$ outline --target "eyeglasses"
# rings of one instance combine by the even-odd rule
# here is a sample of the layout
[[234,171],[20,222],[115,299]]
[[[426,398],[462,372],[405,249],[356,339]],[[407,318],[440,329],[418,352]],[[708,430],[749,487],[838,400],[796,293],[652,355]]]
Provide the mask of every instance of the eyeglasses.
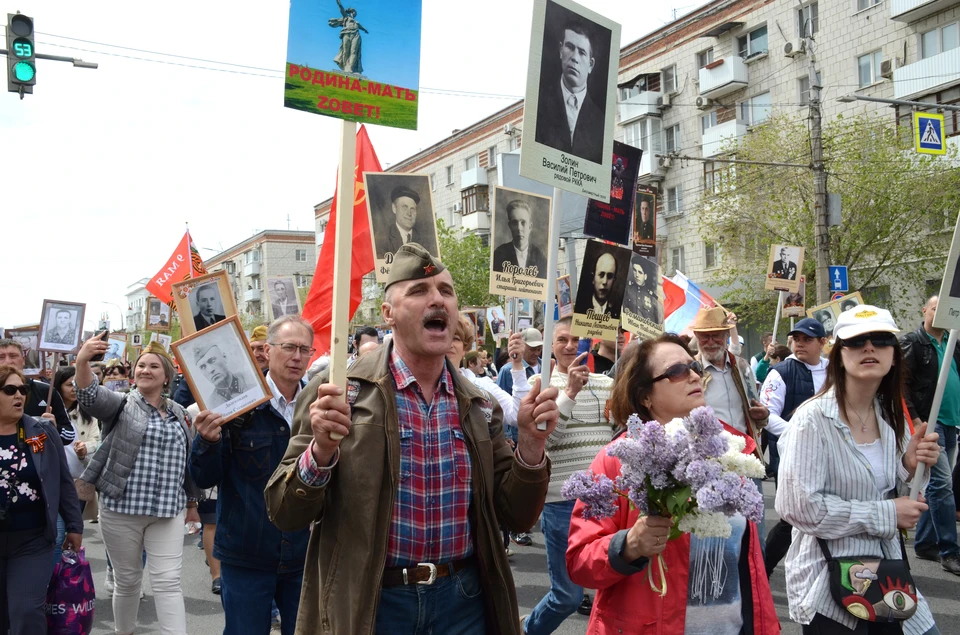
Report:
[[702,378],[703,372],[703,367],[699,361],[695,360],[689,363],[683,364],[675,364],[667,368],[664,373],[652,379],[648,385],[651,385],[664,379],[668,379],[675,383],[684,380],[688,375],[691,370]]
[[26,396],[29,392],[29,387],[26,385],[21,385],[17,386],[13,385],[4,385],[1,390],[4,394],[8,396],[12,396],[19,392],[20,396]]
[[277,346],[285,353],[289,355],[295,354],[298,350],[304,356],[311,356],[316,350],[316,348],[296,345],[292,343],[283,343],[279,344],[270,344],[274,346]]
[[875,348],[880,348],[891,347],[897,345],[898,341],[895,335],[891,333],[881,332],[873,332],[864,334],[851,338],[841,340],[841,345],[846,348],[859,349],[864,347],[869,340]]

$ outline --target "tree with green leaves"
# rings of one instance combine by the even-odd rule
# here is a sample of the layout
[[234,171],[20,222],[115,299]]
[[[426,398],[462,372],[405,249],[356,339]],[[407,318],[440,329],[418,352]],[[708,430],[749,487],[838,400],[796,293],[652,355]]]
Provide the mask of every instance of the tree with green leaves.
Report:
[[[955,147],[945,156],[918,155],[913,149],[910,126],[897,126],[890,116],[862,113],[849,117],[838,116],[823,126],[824,163],[828,176],[828,192],[841,195],[842,223],[829,229],[829,262],[849,267],[851,292],[889,284],[890,297],[898,297],[908,289],[922,287],[925,280],[941,274],[949,244],[949,233],[960,210],[960,170]],[[722,267],[710,282],[728,289],[718,300],[735,308],[739,318],[748,323],[770,323],[776,310],[777,294],[762,288],[772,243],[804,246],[806,251],[803,270],[807,283],[807,308],[815,304],[814,180],[811,167],[777,167],[737,163],[712,174],[696,207],[702,239],[718,247],[723,255]],[[738,160],[804,164],[811,162],[810,137],[806,116],[776,112],[727,151]]]
[[483,307],[494,306],[498,304],[497,298],[489,293],[490,267],[491,252],[489,246],[484,245],[479,235],[472,233],[465,233],[453,227],[447,227],[443,220],[437,219],[437,227],[441,259],[453,277],[455,289],[461,306],[476,306]]

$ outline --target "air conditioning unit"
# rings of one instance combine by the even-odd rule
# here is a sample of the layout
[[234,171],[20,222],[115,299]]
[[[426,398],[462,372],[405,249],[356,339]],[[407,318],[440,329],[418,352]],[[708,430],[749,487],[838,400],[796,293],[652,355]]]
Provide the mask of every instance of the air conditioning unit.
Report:
[[713,101],[708,98],[700,96],[701,97],[697,97],[695,103],[697,108],[702,110],[710,108],[713,106]]
[[784,55],[791,58],[806,54],[806,40],[801,39],[799,40],[795,40],[791,42],[787,42],[784,46]]
[[461,201],[460,203],[456,203],[453,208],[455,213],[462,214],[463,210],[463,204]]
[[658,159],[658,163],[661,168],[666,169],[671,168],[673,164],[673,157],[661,157]]
[[889,58],[881,61],[880,68],[880,76],[887,79],[892,79],[895,66],[894,60]]
[[666,108],[671,106],[671,96],[669,93],[665,93],[657,99],[657,104],[658,108]]
[[504,125],[504,134],[508,135],[512,135],[515,133],[516,129],[513,123],[509,123]]

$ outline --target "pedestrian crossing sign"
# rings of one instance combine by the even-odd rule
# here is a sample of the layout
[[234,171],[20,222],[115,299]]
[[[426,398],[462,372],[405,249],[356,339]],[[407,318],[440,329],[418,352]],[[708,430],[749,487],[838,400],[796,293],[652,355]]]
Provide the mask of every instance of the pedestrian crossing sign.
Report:
[[915,148],[918,153],[944,155],[946,151],[944,132],[944,116],[941,114],[914,112],[914,126]]

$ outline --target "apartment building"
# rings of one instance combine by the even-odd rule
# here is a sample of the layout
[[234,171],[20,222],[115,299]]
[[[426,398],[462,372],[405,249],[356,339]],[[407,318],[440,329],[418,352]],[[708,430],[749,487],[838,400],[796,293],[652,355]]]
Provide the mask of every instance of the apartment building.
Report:
[[[721,163],[661,158],[657,154],[711,158],[719,155],[726,144],[744,137],[775,110],[806,113],[810,95],[810,58],[803,35],[812,34],[825,120],[854,111],[880,112],[911,126],[911,109],[864,101],[840,102],[836,98],[856,94],[875,98],[948,103],[960,102],[960,0],[845,0],[837,2],[782,0],[717,0],[621,49],[617,138],[644,149],[640,181],[659,193],[658,236],[665,275],[679,270],[710,287],[711,274],[722,265],[722,253],[700,238],[696,216],[690,213],[700,197],[711,194]],[[947,113],[946,134],[957,142],[956,113]],[[874,290],[875,301],[889,300],[889,289],[880,285]]]
[[317,251],[314,232],[286,230],[264,230],[204,261],[208,272],[223,270],[229,273],[234,296],[239,312],[266,319],[269,313],[268,298],[265,292],[266,282],[269,278],[280,276],[293,276],[297,288],[309,288],[316,265]]
[[[774,109],[804,113],[808,110],[810,58],[803,35],[813,36],[825,122],[842,113],[879,112],[912,126],[910,109],[862,101],[843,103],[836,98],[853,94],[876,98],[949,103],[960,103],[960,0],[842,0],[838,2],[783,0],[715,0],[620,49],[616,138],[643,149],[640,183],[658,194],[658,239],[661,264],[667,276],[680,270],[715,294],[724,292],[709,282],[722,263],[722,253],[701,239],[697,219],[691,211],[701,196],[711,194],[721,163],[659,158],[657,153],[709,158],[719,156],[726,145],[749,134],[753,126],[763,123]],[[520,101],[390,167],[388,171],[428,173],[431,177],[436,216],[449,225],[490,238],[489,187],[498,182],[496,154],[516,150],[521,146],[523,105]],[[329,199],[315,206],[318,246],[322,241],[331,203]],[[950,144],[958,141],[957,113],[947,113],[946,130]],[[873,300],[881,302],[890,297],[882,282],[876,287]],[[570,259],[582,254],[582,243],[574,233]],[[372,319],[377,309],[367,300],[360,312]]]
[[142,331],[146,323],[146,316],[148,305],[148,300],[151,296],[150,292],[146,290],[146,285],[149,281],[149,278],[144,278],[128,286],[125,296],[127,301],[127,309],[125,313],[125,331],[130,333]]

